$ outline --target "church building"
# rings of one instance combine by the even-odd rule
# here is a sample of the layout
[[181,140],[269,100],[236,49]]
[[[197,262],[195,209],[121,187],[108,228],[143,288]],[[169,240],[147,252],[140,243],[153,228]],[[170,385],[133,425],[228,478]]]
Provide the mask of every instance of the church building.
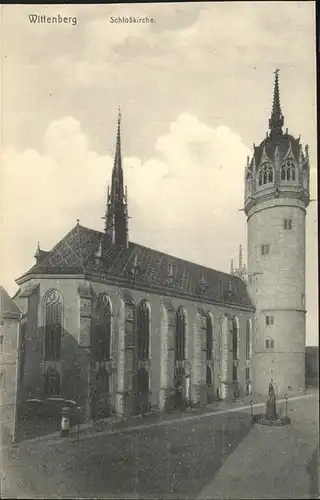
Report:
[[13,300],[24,314],[21,332],[20,400],[58,396],[74,400],[86,409],[87,415],[132,414],[139,412],[142,400],[150,410],[162,410],[179,405],[181,399],[190,404],[205,404],[216,399],[238,398],[252,393],[266,394],[271,379],[280,395],[287,384],[295,392],[304,391],[305,310],[305,211],[309,198],[309,180],[308,150],[303,153],[299,140],[282,131],[283,119],[280,108],[278,77],[276,72],[273,107],[269,124],[270,132],[260,146],[254,148],[254,155],[245,168],[245,210],[248,220],[248,270],[243,266],[241,252],[239,268],[228,273],[205,267],[132,242],[129,237],[127,191],[122,163],[120,114],[118,120],[115,155],[110,188],[107,195],[104,232],[100,232],[77,224],[49,251],[37,248],[35,265],[16,281],[20,287]]

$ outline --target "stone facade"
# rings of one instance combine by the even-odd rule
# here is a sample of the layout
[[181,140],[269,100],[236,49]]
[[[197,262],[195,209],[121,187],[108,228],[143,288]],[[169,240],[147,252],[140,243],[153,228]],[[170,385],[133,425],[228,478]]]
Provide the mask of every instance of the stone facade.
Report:
[[305,349],[306,333],[305,316],[306,312],[305,295],[305,249],[306,243],[305,228],[306,208],[309,202],[309,169],[308,148],[303,152],[300,140],[282,131],[283,119],[280,107],[278,80],[276,74],[273,108],[270,124],[270,132],[260,146],[254,148],[254,154],[252,160],[248,162],[245,172],[245,212],[247,216],[248,290],[256,309],[255,315],[254,336],[253,391],[258,394],[267,395],[269,381],[273,383],[278,396],[282,396],[289,391],[296,394],[303,393],[305,389]]
[[[246,361],[246,325],[249,318],[253,319],[253,311],[249,309],[242,310],[237,307],[232,308],[221,305],[206,304],[176,297],[168,297],[153,293],[132,289],[126,289],[105,283],[65,277],[57,278],[39,277],[38,281],[32,280],[24,282],[15,299],[28,317],[25,339],[25,359],[23,367],[21,394],[23,398],[44,398],[44,373],[47,366],[43,353],[44,323],[44,300],[48,291],[54,289],[59,290],[63,301],[62,335],[60,360],[54,363],[60,375],[62,397],[74,400],[90,413],[91,390],[94,384],[96,368],[92,362],[90,350],[90,336],[92,316],[92,301],[94,296],[104,293],[109,297],[112,307],[111,359],[107,367],[110,383],[110,403],[113,411],[120,415],[134,412],[134,402],[136,395],[134,389],[134,378],[141,364],[149,371],[149,400],[154,410],[163,410],[168,392],[174,389],[175,370],[180,367],[184,368],[186,384],[185,390],[192,403],[200,403],[200,395],[204,392],[201,403],[206,403],[208,394],[216,397],[218,388],[220,397],[227,398],[229,389],[232,396],[232,333],[228,324],[235,317],[239,326],[239,347],[238,378],[240,394],[246,393],[246,367],[251,361]],[[136,330],[136,310],[141,300],[146,300],[150,310],[150,351],[149,360],[135,363],[135,346],[131,347],[126,340],[126,323],[130,309]],[[175,313],[182,306],[186,314],[186,355],[183,361],[177,362],[174,358],[175,326]],[[206,362],[206,332],[202,327],[202,317],[211,313],[213,330],[212,359]],[[208,387],[206,377],[207,365],[211,370],[211,382]]]

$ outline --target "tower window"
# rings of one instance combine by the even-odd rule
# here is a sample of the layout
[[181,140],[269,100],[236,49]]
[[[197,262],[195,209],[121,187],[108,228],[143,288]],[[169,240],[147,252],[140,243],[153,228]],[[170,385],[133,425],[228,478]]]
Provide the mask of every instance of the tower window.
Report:
[[274,340],[272,340],[274,339],[270,340],[270,348],[274,348]]
[[287,160],[286,162],[282,164],[281,169],[281,181],[295,181],[296,177],[295,167],[293,161],[291,160]]
[[266,325],[273,325],[274,323],[274,316],[268,315],[265,316],[265,321]]
[[266,255],[270,253],[270,245],[268,244],[264,244],[262,245],[261,246],[261,255]]
[[259,186],[260,186],[274,182],[273,181],[273,169],[271,165],[267,164],[265,164],[260,168],[258,177],[259,181]]
[[290,219],[284,219],[284,229],[287,230],[291,230],[292,228],[292,220]]
[[270,346],[270,341],[271,340],[267,339],[265,341],[265,347],[268,349]]

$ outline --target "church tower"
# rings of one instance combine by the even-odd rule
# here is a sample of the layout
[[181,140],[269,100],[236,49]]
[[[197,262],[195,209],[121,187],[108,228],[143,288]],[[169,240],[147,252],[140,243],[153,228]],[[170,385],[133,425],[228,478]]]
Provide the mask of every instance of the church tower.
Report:
[[124,188],[121,148],[121,115],[119,109],[117,129],[116,147],[113,170],[112,172],[111,191],[108,186],[107,203],[105,217],[105,233],[111,238],[113,245],[127,247],[128,245],[128,224],[127,201],[127,188]]
[[309,203],[309,167],[308,146],[303,149],[299,138],[295,138],[288,133],[288,129],[283,132],[284,118],[281,110],[278,73],[276,69],[272,110],[269,122],[269,131],[259,146],[254,146],[252,160],[248,157],[245,172],[245,195],[244,208],[247,218],[247,244],[248,252],[247,267],[248,289],[256,309],[253,339],[253,391],[257,394],[264,395],[268,394],[268,384],[272,382],[278,396],[282,396],[288,391],[298,394],[305,390],[305,345],[306,331],[305,278],[305,259],[306,231],[305,227],[306,209]]

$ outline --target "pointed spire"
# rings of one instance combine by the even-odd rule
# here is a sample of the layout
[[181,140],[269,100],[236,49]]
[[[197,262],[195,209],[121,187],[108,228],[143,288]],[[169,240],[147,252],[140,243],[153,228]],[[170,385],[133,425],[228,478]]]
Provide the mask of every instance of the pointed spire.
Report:
[[105,217],[105,232],[109,234],[114,244],[127,247],[128,243],[127,224],[127,211],[126,198],[124,188],[122,163],[121,148],[121,114],[119,106],[118,111],[117,125],[116,144],[114,163],[112,174],[111,189],[108,188],[107,207]]
[[121,148],[121,114],[120,107],[119,105],[118,110],[117,127],[116,148],[114,163],[114,167],[117,171],[117,169],[122,169]]
[[274,134],[282,134],[282,127],[284,122],[284,118],[281,112],[280,101],[279,84],[278,77],[279,69],[276,69],[274,73],[275,75],[275,81],[274,88],[273,101],[271,117],[269,120],[269,127],[271,131],[271,135]]
[[243,260],[242,253],[242,246],[240,243],[239,250],[239,268],[241,271],[242,267]]

